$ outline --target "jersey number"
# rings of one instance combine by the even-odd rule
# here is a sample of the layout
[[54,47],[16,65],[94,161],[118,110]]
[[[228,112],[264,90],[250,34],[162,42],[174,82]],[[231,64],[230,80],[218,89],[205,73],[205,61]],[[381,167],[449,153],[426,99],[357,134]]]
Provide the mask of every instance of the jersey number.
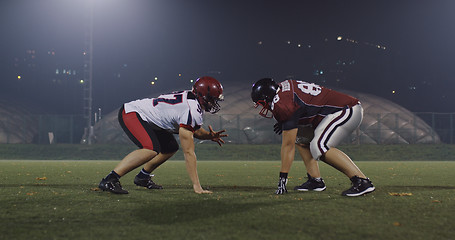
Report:
[[168,98],[157,98],[153,100],[153,106],[155,107],[158,103],[162,102],[173,105],[180,103],[182,103],[182,94],[175,94],[174,97],[174,99]]
[[309,94],[313,96],[316,96],[320,94],[322,90],[322,88],[318,85],[313,83],[309,83],[301,81],[297,81],[298,83],[298,88],[304,93]]

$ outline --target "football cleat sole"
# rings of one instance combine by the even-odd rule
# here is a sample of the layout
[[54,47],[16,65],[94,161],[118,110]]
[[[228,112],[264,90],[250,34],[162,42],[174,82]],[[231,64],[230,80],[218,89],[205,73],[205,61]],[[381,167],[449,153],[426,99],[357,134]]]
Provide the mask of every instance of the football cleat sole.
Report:
[[303,192],[312,191],[318,191],[316,192],[324,191],[326,188],[326,186],[322,187],[324,188],[320,188],[310,189],[312,190],[308,189],[300,189],[296,188],[295,190]]
[[370,193],[374,191],[375,191],[375,187],[370,187],[361,192],[357,193],[350,193],[344,194],[344,196],[353,197],[359,196]]

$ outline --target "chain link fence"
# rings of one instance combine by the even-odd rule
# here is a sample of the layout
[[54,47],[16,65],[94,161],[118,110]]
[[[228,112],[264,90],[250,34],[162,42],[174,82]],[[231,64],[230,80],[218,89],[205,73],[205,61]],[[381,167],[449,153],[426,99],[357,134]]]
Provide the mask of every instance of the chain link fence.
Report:
[[455,144],[455,113],[442,113],[424,112],[419,113],[414,113],[429,125],[438,135],[442,143]]
[[[427,112],[425,113],[414,113],[414,119],[401,119],[399,113],[374,114],[364,119],[362,125],[342,144],[395,144],[406,143],[410,144],[421,143],[440,143],[455,144],[455,113],[437,113]],[[83,137],[86,121],[82,115],[28,115],[24,116],[0,116],[0,143],[29,143],[44,144],[57,143],[80,144]],[[281,142],[281,137],[273,132],[273,125],[275,121],[271,119],[265,119],[256,114],[218,114],[214,115],[206,114],[204,124],[206,128],[210,125],[216,130],[225,128],[230,137],[225,139],[228,143],[241,144],[277,144]],[[95,124],[95,143],[122,143],[129,142],[119,125],[115,116],[107,116]],[[424,122],[425,127],[419,122]]]
[[[453,123],[453,118],[447,117],[446,115],[453,117],[455,113],[447,114],[441,114],[429,113],[429,117],[425,113],[418,114],[433,121],[427,123],[417,115],[407,118],[398,113],[377,113],[365,115],[362,123],[359,128],[343,141],[343,144],[397,144],[440,143],[453,143],[454,128]],[[229,134],[229,141],[240,144],[260,144],[281,143],[281,136],[275,134],[273,130],[274,120],[270,119],[265,119],[256,114],[245,114],[243,115],[214,115],[206,117],[205,124],[210,125],[215,129],[225,129]],[[448,122],[445,118],[451,119],[452,125]],[[445,138],[439,138],[440,134]]]
[[79,143],[83,134],[85,121],[83,115],[20,115],[22,116],[17,115],[3,116],[0,117],[0,143],[28,143],[41,144],[62,143],[66,143],[70,144]]

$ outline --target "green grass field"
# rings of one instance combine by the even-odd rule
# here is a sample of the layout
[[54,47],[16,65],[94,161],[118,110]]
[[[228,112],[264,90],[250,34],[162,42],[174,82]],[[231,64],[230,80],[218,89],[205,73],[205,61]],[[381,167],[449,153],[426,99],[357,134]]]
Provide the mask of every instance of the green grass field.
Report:
[[358,166],[372,179],[377,189],[374,193],[358,198],[340,197],[341,192],[351,186],[345,175],[322,163],[321,170],[327,186],[326,192],[297,193],[291,189],[304,181],[305,170],[302,161],[296,161],[291,171],[288,185],[289,193],[281,196],[273,194],[277,181],[280,161],[202,161],[197,164],[202,186],[210,188],[214,193],[209,195],[198,195],[193,193],[185,168],[184,162],[172,160],[157,169],[154,180],[164,186],[165,190],[147,190],[136,187],[132,182],[137,171],[133,171],[121,179],[123,186],[131,192],[127,195],[118,195],[97,191],[97,183],[116,165],[118,161],[39,161],[1,160],[0,165],[0,239],[351,239],[455,239],[455,162],[449,161],[388,162],[374,161],[357,162]]

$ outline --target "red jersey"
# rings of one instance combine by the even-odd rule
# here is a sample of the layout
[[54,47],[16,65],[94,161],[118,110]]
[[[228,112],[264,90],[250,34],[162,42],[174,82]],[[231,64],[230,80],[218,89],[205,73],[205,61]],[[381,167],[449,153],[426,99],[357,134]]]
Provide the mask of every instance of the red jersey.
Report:
[[280,87],[275,96],[271,107],[274,118],[281,123],[286,123],[287,129],[295,127],[298,125],[307,125],[311,124],[314,129],[322,120],[327,115],[341,110],[347,107],[352,107],[358,104],[359,100],[351,96],[323,87],[313,83],[308,83],[303,81],[293,80],[287,80],[280,83]]

